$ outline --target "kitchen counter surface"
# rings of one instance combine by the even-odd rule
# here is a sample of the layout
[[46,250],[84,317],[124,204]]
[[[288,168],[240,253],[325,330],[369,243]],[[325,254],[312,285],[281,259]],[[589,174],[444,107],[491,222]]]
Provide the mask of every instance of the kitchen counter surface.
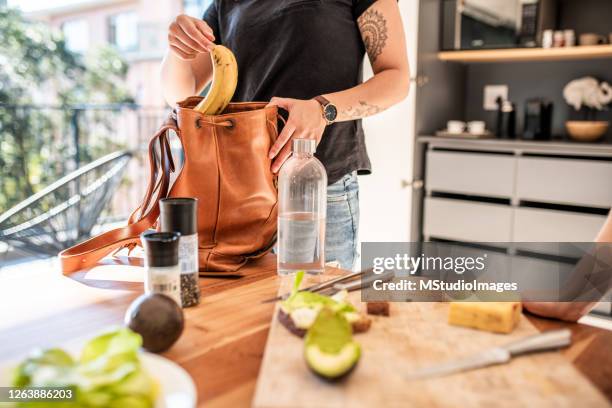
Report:
[[[82,342],[108,327],[121,324],[126,308],[132,300],[142,293],[142,279],[141,258],[123,258],[118,261],[107,259],[101,266],[66,277],[59,272],[56,262],[39,261],[21,266],[0,269],[0,297],[2,304],[0,311],[0,361],[19,359],[34,347],[61,346],[70,347]],[[201,279],[202,302],[198,307],[186,309],[186,328],[181,338],[164,356],[176,362],[188,371],[193,378],[198,391],[199,405],[226,407],[250,406],[253,396],[274,307],[273,303],[261,304],[262,300],[276,295],[280,281],[276,274],[276,263],[274,255],[269,255],[240,270],[243,277],[208,277]],[[573,334],[573,345],[561,352],[570,362],[612,401],[612,354],[610,350],[612,332],[581,324],[572,324],[528,316],[531,322],[540,330],[569,327]]]
[[432,147],[439,148],[461,149],[491,151],[504,151],[516,153],[549,154],[557,154],[561,155],[565,154],[591,156],[612,157],[612,143],[583,143],[559,140],[543,141],[533,141],[517,139],[499,139],[495,138],[485,139],[469,139],[449,137],[433,136],[419,136],[416,142],[428,144]]

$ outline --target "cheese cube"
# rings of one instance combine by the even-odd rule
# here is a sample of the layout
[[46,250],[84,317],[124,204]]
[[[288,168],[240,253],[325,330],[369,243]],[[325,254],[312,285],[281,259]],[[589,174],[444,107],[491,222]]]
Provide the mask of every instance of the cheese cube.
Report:
[[450,302],[448,324],[473,328],[486,331],[501,333],[511,333],[520,320],[521,314],[521,302]]

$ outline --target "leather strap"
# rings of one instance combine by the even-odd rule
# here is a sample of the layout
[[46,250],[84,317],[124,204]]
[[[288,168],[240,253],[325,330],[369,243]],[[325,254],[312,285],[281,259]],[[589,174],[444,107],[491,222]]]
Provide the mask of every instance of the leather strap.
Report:
[[[273,133],[273,143],[278,138],[279,132],[277,127],[277,123],[275,123],[271,120],[267,118],[267,125],[269,130],[272,135]],[[273,183],[276,190],[278,191],[278,173],[273,175]],[[278,113],[277,114],[277,120],[280,120],[284,126],[286,125],[286,121],[283,116]],[[276,237],[273,241],[272,246],[276,241]]]
[[323,107],[324,107],[329,104],[330,104],[330,101],[321,95],[317,96],[316,96],[312,99],[314,99]]
[[[106,232],[67,249],[59,253],[63,274],[69,274],[85,268],[93,267],[104,257],[125,247],[132,249],[140,243],[140,234],[153,226],[157,221],[159,214],[159,200],[167,196],[170,182],[170,173],[175,171],[168,138],[168,131],[173,129],[179,136],[179,131],[174,117],[169,117],[154,136],[149,141],[149,153],[150,169],[149,182],[146,193],[141,204],[130,217],[127,226],[114,229]],[[159,149],[159,158],[156,149],[157,145]]]

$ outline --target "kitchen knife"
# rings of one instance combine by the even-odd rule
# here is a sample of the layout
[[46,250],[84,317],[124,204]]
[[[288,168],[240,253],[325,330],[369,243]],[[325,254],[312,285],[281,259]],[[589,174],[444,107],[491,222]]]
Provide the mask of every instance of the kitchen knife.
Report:
[[560,330],[554,330],[531,336],[503,346],[490,349],[483,352],[461,359],[444,363],[419,370],[408,375],[408,379],[413,380],[444,376],[459,372],[480,368],[492,365],[507,363],[513,357],[528,353],[555,349],[567,346],[571,343],[571,333],[569,329],[564,329]]
[[[298,290],[301,292],[304,291],[315,292],[331,287],[335,284],[343,281],[352,279],[361,275],[367,271],[365,270],[357,272],[342,276],[319,283],[303,289]],[[289,292],[282,295],[262,301],[262,303],[269,303],[287,299],[290,296],[291,292]]]

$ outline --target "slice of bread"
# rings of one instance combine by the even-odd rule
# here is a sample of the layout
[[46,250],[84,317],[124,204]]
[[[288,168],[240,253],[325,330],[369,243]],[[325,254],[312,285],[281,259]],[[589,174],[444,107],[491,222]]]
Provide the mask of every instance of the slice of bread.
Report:
[[297,327],[294,322],[290,315],[281,309],[279,309],[278,315],[278,319],[281,324],[290,332],[295,335],[299,337],[304,337],[307,331],[308,330]]
[[[299,337],[304,337],[308,329],[297,327],[294,321],[288,313],[281,309],[279,309],[278,315],[278,319],[281,324],[290,332],[295,335]],[[358,319],[350,323],[352,327],[354,333],[358,333],[367,332],[370,328],[371,324],[371,320],[367,315],[360,314]]]

